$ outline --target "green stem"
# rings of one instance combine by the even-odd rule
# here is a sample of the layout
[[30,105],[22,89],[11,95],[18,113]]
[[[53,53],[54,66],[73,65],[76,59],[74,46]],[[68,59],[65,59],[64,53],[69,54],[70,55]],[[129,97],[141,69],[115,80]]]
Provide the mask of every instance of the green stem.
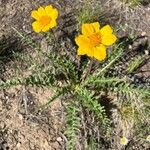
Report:
[[86,79],[90,73],[93,65],[94,59],[91,59],[89,66],[85,75],[82,80],[82,82],[86,80]]

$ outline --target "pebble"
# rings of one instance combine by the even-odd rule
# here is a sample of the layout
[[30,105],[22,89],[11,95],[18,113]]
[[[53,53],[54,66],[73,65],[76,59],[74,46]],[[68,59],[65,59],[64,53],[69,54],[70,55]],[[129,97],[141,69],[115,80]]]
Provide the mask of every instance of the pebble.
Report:
[[61,142],[62,140],[61,136],[60,138],[59,136],[57,139],[58,142]]
[[16,146],[18,148],[20,148],[21,145],[19,141]]
[[129,45],[129,49],[132,49],[132,45]]
[[8,100],[10,98],[7,96],[4,97]]
[[20,114],[18,114],[19,119],[22,120],[23,120],[23,116]]
[[4,129],[5,127],[5,123],[4,122],[0,122],[0,129]]
[[141,35],[141,36],[145,36],[146,34],[146,32],[142,32]]
[[145,50],[145,55],[149,55],[149,51],[147,50]]

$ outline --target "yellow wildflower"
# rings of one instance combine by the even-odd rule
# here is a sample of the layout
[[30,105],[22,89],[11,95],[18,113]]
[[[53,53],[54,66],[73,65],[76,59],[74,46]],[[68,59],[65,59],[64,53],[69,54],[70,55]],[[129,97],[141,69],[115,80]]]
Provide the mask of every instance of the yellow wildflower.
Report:
[[75,41],[76,43],[79,47],[77,51],[77,54],[80,55],[86,55],[90,57],[93,57],[101,61],[105,59],[106,57],[106,46],[109,46],[113,44],[117,39],[117,38],[113,33],[113,32],[112,28],[108,25],[105,26],[100,29],[100,25],[99,22],[96,22],[92,23],[87,23],[82,25],[82,34],[75,38]]
[[34,10],[31,12],[31,16],[35,19],[36,19],[36,21],[32,23],[33,30],[38,33],[41,32],[45,32],[54,27],[57,25],[56,20],[58,16],[58,12],[57,9],[53,8],[52,5],[49,5],[45,7],[39,7],[38,10]]
[[123,145],[127,145],[128,141],[129,140],[125,137],[122,137],[120,140],[120,144]]
[[146,139],[149,143],[150,141],[150,135],[148,135]]

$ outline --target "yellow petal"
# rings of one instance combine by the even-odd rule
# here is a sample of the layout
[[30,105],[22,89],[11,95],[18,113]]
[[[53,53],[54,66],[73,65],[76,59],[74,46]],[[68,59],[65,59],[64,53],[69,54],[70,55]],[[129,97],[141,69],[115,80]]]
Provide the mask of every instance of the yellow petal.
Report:
[[112,34],[113,30],[112,29],[109,25],[106,25],[102,28],[101,28],[100,32],[103,37],[105,34]]
[[94,22],[93,24],[92,22],[93,29],[94,27],[94,32],[99,32],[100,30],[100,26],[99,22]]
[[53,11],[51,13],[52,18],[56,19],[58,16],[58,10],[57,9],[53,9]]
[[79,36],[75,38],[75,40],[76,44],[80,47],[85,48],[90,46],[89,43],[90,45],[90,40],[85,36],[83,35],[79,35]]
[[50,14],[53,8],[52,5],[49,5],[45,7],[45,10],[48,16]]
[[55,19],[51,20],[50,24],[50,28],[52,28],[56,26],[57,24]]
[[106,57],[106,47],[103,45],[101,44],[95,48],[94,49],[94,57],[100,61],[104,60]]
[[55,20],[51,20],[51,22],[47,25],[43,27],[42,26],[42,31],[45,32],[56,26],[57,24]]
[[86,53],[84,48],[78,48],[77,53],[77,55],[85,55]]
[[47,32],[51,27],[50,28],[50,24],[47,25],[42,28],[43,33],[44,32]]
[[35,10],[34,9],[31,13],[31,15],[34,19],[38,20],[39,18],[38,12]]
[[109,46],[116,42],[117,38],[115,35],[111,34],[105,34],[105,35],[101,37],[101,43],[107,46]]
[[90,47],[86,49],[86,52],[87,56],[92,57],[94,56],[94,48],[90,48]]
[[120,144],[123,145],[127,145],[128,143],[128,139],[126,137],[122,137],[120,140]]
[[86,36],[88,36],[94,33],[94,29],[92,24],[86,24],[88,23],[82,25],[82,34]]
[[40,25],[42,26],[42,27],[41,31],[45,32],[56,26],[57,24],[55,20],[52,20],[50,23],[45,26]]
[[51,18],[56,19],[58,16],[58,10],[52,7],[52,5],[48,5],[50,6],[46,6],[45,9],[46,12],[48,16],[51,16]]
[[42,26],[40,25],[38,21],[36,21],[32,23],[33,30],[38,33],[42,30]]
[[150,141],[150,135],[148,135],[146,139],[149,143]]
[[43,7],[39,7],[38,10],[38,15],[41,16],[46,16],[47,15],[45,9]]

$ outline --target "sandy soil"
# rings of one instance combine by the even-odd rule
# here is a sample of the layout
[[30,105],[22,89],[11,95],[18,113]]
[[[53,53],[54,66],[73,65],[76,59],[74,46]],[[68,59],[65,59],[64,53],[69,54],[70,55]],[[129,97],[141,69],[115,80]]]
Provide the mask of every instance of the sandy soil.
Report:
[[[64,115],[62,106],[61,101],[57,100],[50,105],[52,106],[41,113],[35,113],[35,110],[40,106],[46,102],[47,98],[51,97],[53,93],[53,89],[46,89],[31,87],[27,87],[19,86],[17,87],[0,91],[0,150],[61,150],[65,149],[65,138],[63,134],[64,126]],[[41,35],[38,35],[32,32],[31,25],[32,19],[31,21],[30,13],[32,9],[36,9],[40,5],[45,5],[50,3],[54,3],[56,7],[62,11],[62,16],[66,14],[71,14],[71,21],[69,17],[63,18],[60,19],[61,29],[64,27],[68,33],[68,36],[75,28],[74,24],[73,19],[75,19],[74,14],[74,10],[78,8],[79,2],[78,0],[74,1],[73,0],[69,1],[65,0],[65,1],[58,0],[48,1],[34,0],[36,1],[22,0],[0,0],[0,41],[4,42],[8,46],[4,52],[0,51],[0,55],[7,57],[7,55],[11,55],[10,51],[13,49],[13,51],[18,51],[29,52],[33,49],[26,47],[20,42],[12,29],[14,27],[24,31],[28,34],[39,40],[42,43]],[[115,11],[117,17],[117,8],[114,6],[118,6],[114,0],[109,3],[105,3],[104,9],[109,11],[106,11],[106,16],[108,16],[112,19],[105,19],[106,23],[110,22],[114,25],[115,23],[120,24],[120,23],[125,24],[126,22],[129,26],[129,31],[130,33],[130,27],[133,27],[136,34],[140,36],[142,33],[147,38],[143,40],[147,40],[150,32],[149,18],[150,10],[148,6],[142,6],[136,10],[138,14],[129,10],[124,5],[124,13],[128,13],[131,11],[131,15],[129,17],[123,18],[123,11],[120,15],[121,17],[119,19],[111,16]],[[0,61],[0,78],[3,80],[15,76],[15,72],[12,68],[12,59],[6,59],[7,61],[4,60]],[[146,70],[146,73],[142,73],[146,78],[150,78],[149,68],[150,70],[150,63],[147,63],[142,70]],[[128,33],[119,33],[125,35],[118,35],[121,36],[126,36]],[[110,10],[110,6],[112,6],[111,12]],[[142,18],[143,21],[139,22]],[[104,3],[103,0],[100,2]],[[139,40],[137,43],[140,44]],[[136,47],[136,41],[135,44]]]

